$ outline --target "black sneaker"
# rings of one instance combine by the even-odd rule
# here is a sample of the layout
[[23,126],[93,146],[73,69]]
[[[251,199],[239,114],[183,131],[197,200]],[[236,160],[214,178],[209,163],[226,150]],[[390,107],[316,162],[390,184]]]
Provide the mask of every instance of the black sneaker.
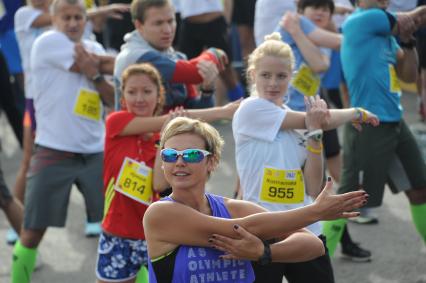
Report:
[[342,253],[343,257],[351,260],[355,262],[367,262],[371,261],[371,252],[367,250],[360,247],[359,244],[355,243],[350,243],[348,244],[342,245]]

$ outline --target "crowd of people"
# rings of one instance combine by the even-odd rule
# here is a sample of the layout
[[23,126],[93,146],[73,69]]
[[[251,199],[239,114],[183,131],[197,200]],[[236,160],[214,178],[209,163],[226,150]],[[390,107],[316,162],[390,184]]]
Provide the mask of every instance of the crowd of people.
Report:
[[[30,0],[26,3],[0,0],[1,105],[24,152],[13,189],[9,191],[0,167],[0,205],[11,225],[7,242],[14,246],[11,279],[13,283],[29,283],[37,263],[38,248],[49,227],[65,227],[71,188],[76,187],[83,196],[87,217],[85,235],[99,238],[94,275],[99,282],[280,282],[335,282],[331,259],[340,241],[342,254],[356,261],[370,261],[372,252],[352,240],[347,227],[347,219],[363,223],[378,223],[370,211],[381,206],[386,183],[394,193],[404,192],[408,199],[413,223],[426,245],[426,165],[418,146],[403,118],[400,80],[418,85],[420,115],[424,120],[426,102],[425,53],[426,1],[358,0],[354,1],[312,0],[284,1],[257,0],[140,0],[126,1]],[[236,185],[235,200],[206,192],[206,182],[220,163],[223,140],[210,121],[232,120],[237,172],[232,188]],[[230,44],[228,27],[231,23],[237,27],[240,49]],[[342,148],[336,129],[344,126]],[[232,66],[238,56],[244,71]]]

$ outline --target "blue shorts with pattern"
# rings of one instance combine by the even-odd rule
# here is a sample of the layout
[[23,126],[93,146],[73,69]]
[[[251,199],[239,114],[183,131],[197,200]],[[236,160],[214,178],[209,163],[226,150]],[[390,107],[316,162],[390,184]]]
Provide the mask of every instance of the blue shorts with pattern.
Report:
[[143,265],[147,265],[148,260],[147,249],[147,245],[145,240],[137,240],[127,239],[106,234],[104,232],[100,235],[98,247],[98,255],[96,271],[97,278],[104,281],[124,281],[135,277]]

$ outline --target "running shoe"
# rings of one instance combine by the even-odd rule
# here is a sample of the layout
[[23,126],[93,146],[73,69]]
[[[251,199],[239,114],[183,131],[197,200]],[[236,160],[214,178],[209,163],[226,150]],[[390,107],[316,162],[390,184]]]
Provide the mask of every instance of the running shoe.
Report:
[[374,216],[365,216],[359,215],[361,216],[350,218],[349,220],[352,222],[359,224],[378,224],[379,222],[378,218]]
[[36,262],[34,268],[34,272],[38,271],[39,270],[43,267],[44,264],[42,260],[41,261],[41,256],[39,252],[37,255]]
[[355,243],[350,243],[348,244],[342,245],[342,253],[343,257],[352,261],[357,262],[367,262],[371,261],[371,252],[367,250],[360,247],[359,244]]
[[377,224],[380,222],[379,221],[376,214],[374,212],[378,209],[376,208],[360,208],[359,210],[360,214],[358,217],[350,218],[349,220],[355,223],[360,224]]
[[13,228],[10,228],[7,230],[6,239],[7,244],[13,246],[19,238],[18,234],[16,232]]
[[101,226],[101,222],[94,222],[92,223],[86,222],[85,229],[85,233],[86,237],[97,237],[101,234],[102,230]]

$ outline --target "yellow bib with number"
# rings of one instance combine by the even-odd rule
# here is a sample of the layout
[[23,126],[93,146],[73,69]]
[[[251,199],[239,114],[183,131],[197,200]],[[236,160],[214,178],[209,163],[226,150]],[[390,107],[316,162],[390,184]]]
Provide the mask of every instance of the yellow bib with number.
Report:
[[86,10],[87,9],[89,9],[94,7],[94,0],[84,0]]
[[318,75],[313,72],[307,65],[303,64],[302,64],[296,74],[293,78],[291,83],[294,88],[301,93],[306,96],[313,96],[317,94],[320,86],[321,81]]
[[401,89],[399,80],[395,69],[393,65],[391,63],[389,66],[389,72],[390,90],[392,93],[396,93],[401,92]]
[[262,185],[260,195],[260,200],[262,201],[275,203],[292,204],[302,203],[304,201],[305,189],[303,175],[301,169],[291,170],[284,170],[272,168],[266,168],[265,166],[263,174]]
[[152,188],[152,169],[148,167],[143,163],[140,163],[130,158],[125,158],[121,167],[115,187],[115,190],[141,203],[148,205],[152,202],[153,193]]
[[96,121],[99,121],[101,118],[101,100],[98,92],[85,89],[80,89],[76,102],[74,106],[74,114],[79,116],[85,118]]

